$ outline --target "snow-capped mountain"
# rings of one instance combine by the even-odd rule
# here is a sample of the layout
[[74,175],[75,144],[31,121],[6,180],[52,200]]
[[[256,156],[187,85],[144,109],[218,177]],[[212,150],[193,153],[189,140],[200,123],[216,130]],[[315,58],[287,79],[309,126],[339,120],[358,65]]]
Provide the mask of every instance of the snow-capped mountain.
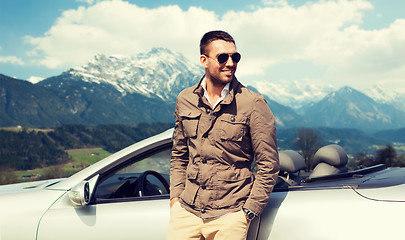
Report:
[[[57,125],[69,123],[92,124],[101,124],[116,123],[127,124],[145,122],[172,122],[174,118],[174,108],[175,100],[180,91],[197,83],[203,74],[203,68],[191,63],[180,54],[174,53],[167,49],[152,49],[151,51],[133,57],[97,55],[94,60],[84,66],[72,68],[57,76],[51,77],[39,82],[34,85],[47,90],[50,94],[59,98],[54,104],[55,109],[34,117],[40,119],[43,115],[48,119],[47,124]],[[28,118],[27,122],[19,125],[30,125]]]
[[399,111],[390,105],[378,103],[368,96],[359,91],[349,87],[344,87],[336,91],[333,91],[320,101],[309,108],[305,113],[305,117],[312,120],[312,126],[338,127],[341,128],[355,128],[367,131],[374,131],[377,129],[399,128],[405,126],[405,112]]
[[382,85],[375,85],[363,90],[364,93],[376,101],[376,102],[384,104],[389,104],[395,107],[400,110],[404,111],[405,113],[405,95],[398,92],[394,91],[385,90]]
[[70,69],[65,73],[72,76],[72,79],[79,79],[86,82],[111,85],[123,95],[135,93],[138,93],[148,97],[158,97],[164,100],[174,101],[178,93],[183,89],[196,83],[202,75],[203,71],[201,67],[191,63],[182,54],[174,53],[167,49],[155,48],[147,53],[143,53],[139,54],[135,57],[113,56],[106,56],[102,54],[96,55],[94,60],[83,66]]
[[[276,123],[276,125],[280,128],[282,128],[294,126],[302,126],[306,124],[306,121],[300,116],[291,108],[283,105],[271,99],[266,95],[264,95],[264,99],[265,98],[275,117]],[[260,92],[257,89],[251,86],[246,87],[256,92]]]
[[[322,83],[315,83],[304,81],[295,81],[276,83],[263,81],[259,81],[254,84],[261,93],[267,95],[273,100],[279,103],[292,108],[296,110],[298,114],[302,114],[314,104],[339,88],[334,87],[334,86]],[[391,105],[400,110],[405,112],[405,95],[395,91],[384,89],[384,87],[380,85],[375,85],[362,89],[356,90],[359,91],[371,98],[378,103]]]
[[307,82],[298,81],[284,82],[278,83],[262,81],[257,81],[259,82],[255,82],[255,87],[260,90],[261,93],[268,96],[273,100],[279,103],[292,108],[299,112],[302,107],[306,106],[319,101],[324,97],[331,92],[336,89],[330,85],[318,84]]

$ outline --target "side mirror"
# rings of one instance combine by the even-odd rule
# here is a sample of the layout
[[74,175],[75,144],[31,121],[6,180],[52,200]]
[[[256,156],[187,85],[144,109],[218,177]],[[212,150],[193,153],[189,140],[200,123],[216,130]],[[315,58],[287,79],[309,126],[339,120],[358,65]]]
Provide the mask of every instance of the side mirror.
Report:
[[95,188],[96,183],[98,179],[99,175],[97,175],[88,181],[83,181],[81,182],[77,185],[72,188],[69,193],[69,198],[73,204],[77,206],[81,206],[88,205],[90,202],[91,197],[93,192]]
[[90,190],[89,183],[88,181],[84,181],[72,188],[69,193],[69,197],[72,203],[78,206],[80,206],[87,205],[90,201]]

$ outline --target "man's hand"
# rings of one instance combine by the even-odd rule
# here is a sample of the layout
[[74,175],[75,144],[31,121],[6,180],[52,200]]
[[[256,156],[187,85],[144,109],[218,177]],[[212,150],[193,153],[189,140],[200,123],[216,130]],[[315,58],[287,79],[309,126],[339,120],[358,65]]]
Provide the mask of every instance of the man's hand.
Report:
[[173,198],[170,200],[170,209],[174,204],[175,202],[179,201],[179,198],[177,197]]

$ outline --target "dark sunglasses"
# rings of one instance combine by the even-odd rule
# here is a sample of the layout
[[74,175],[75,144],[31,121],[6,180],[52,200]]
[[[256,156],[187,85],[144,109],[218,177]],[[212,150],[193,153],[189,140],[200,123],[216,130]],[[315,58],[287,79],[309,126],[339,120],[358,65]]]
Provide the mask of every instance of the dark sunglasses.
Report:
[[[233,62],[236,63],[238,63],[239,62],[241,58],[241,54],[237,52],[236,53],[230,54],[224,53],[220,53],[222,54],[217,55],[217,60],[219,64],[223,64],[227,62],[229,58],[229,56],[231,57]],[[205,55],[208,57],[210,56]]]

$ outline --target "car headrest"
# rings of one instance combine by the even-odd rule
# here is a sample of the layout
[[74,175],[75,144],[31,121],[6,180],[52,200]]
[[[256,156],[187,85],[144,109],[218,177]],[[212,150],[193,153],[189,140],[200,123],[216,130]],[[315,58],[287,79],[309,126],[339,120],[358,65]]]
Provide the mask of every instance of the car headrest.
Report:
[[321,148],[315,153],[313,160],[313,164],[314,166],[322,162],[327,163],[331,165],[336,167],[340,167],[346,165],[348,161],[348,157],[346,152],[345,151],[341,146],[334,144],[330,145],[328,145]]
[[319,177],[336,174],[340,172],[341,171],[337,168],[333,166],[323,162],[320,162],[320,163],[316,165],[309,177],[310,178],[314,178]]
[[305,161],[301,155],[297,152],[292,150],[282,150],[284,151],[279,151],[279,156],[280,170],[286,172],[290,173],[294,173],[300,170],[305,169],[306,165],[305,166]]

